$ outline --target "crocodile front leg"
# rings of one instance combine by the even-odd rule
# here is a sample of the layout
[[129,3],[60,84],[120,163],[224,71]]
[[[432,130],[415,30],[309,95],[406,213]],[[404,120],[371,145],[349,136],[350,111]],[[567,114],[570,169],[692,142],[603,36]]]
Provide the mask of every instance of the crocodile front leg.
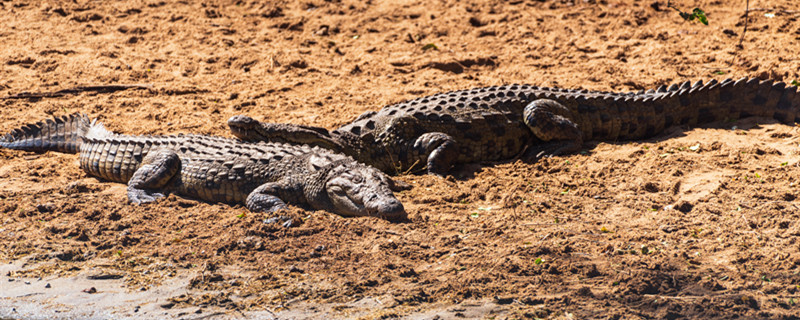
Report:
[[180,159],[174,151],[168,150],[159,150],[149,153],[145,156],[140,167],[136,170],[131,178],[128,182],[127,192],[129,200],[136,205],[144,203],[152,202],[160,198],[165,197],[163,193],[154,192],[157,189],[164,188],[168,183],[180,169]]
[[536,137],[546,143],[533,147],[527,154],[530,157],[538,158],[548,156],[554,156],[576,152],[580,150],[583,142],[583,135],[579,127],[571,118],[573,117],[569,109],[556,101],[548,99],[538,99],[528,104],[523,111],[523,121],[529,127]]
[[430,132],[422,135],[415,141],[414,148],[420,151],[420,154],[426,155],[427,161],[427,173],[441,176],[445,175],[456,161],[458,156],[458,151],[455,139],[451,136],[440,132]]
[[246,200],[246,207],[253,212],[274,212],[283,209],[287,209],[287,204],[281,199],[281,195],[302,193],[302,191],[297,190],[284,180],[276,182],[271,182],[263,184],[252,191],[248,196]]

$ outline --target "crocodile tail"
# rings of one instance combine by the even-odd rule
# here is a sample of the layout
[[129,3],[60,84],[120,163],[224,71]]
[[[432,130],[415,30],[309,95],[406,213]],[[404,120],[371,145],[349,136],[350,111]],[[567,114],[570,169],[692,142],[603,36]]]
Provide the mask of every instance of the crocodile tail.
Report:
[[90,120],[86,114],[73,113],[72,114],[45,120],[32,124],[25,125],[6,134],[0,138],[0,147],[4,148],[39,152],[54,151],[66,153],[79,153],[82,141],[92,127],[96,126],[95,121]]
[[[693,84],[688,81],[684,83],[661,87],[633,97],[633,101],[642,101],[653,108],[632,108],[630,112],[638,114],[630,119],[646,119],[654,114],[663,116],[663,125],[659,126],[658,120],[651,131],[660,132],[665,128],[674,125],[693,125],[751,117],[770,117],[786,124],[800,123],[800,92],[796,86],[770,80],[761,80],[757,78],[742,78],[737,80],[729,78],[721,81],[713,80],[705,83],[698,81]],[[645,130],[638,125],[627,125],[634,130],[628,132],[621,130],[618,138],[634,139],[653,134],[644,134]]]
[[711,97],[719,98],[720,105],[727,105],[734,118],[741,118],[752,116],[772,117],[781,122],[790,124],[800,120],[800,93],[796,86],[770,80],[761,80],[757,78],[743,78],[738,80],[726,79],[719,84],[719,90],[717,94],[710,94]]

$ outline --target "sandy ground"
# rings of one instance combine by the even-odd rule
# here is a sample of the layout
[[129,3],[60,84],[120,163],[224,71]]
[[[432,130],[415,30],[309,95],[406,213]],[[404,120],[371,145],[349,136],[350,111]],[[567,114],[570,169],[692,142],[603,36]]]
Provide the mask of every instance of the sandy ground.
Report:
[[[0,151],[0,318],[231,318],[247,316],[254,318],[600,318],[604,319],[695,318],[795,318],[800,311],[800,273],[799,129],[767,119],[746,119],[694,128],[678,127],[647,141],[588,142],[583,153],[532,163],[510,162],[462,167],[452,177],[399,176],[415,188],[398,194],[410,214],[411,222],[396,224],[373,218],[343,218],[324,212],[291,210],[304,223],[289,229],[261,223],[266,216],[249,212],[244,207],[200,202],[173,196],[149,206],[128,205],[124,185],[100,181],[81,172],[74,155]],[[800,79],[800,12],[788,1],[754,0],[742,48],[737,48],[744,22],[744,1],[673,1],[684,12],[696,6],[708,12],[709,26],[685,21],[663,1],[450,1],[249,1],[4,1],[0,2],[0,97],[27,92],[51,92],[83,85],[142,84],[150,88],[109,93],[86,93],[36,99],[0,99],[0,133],[51,116],[81,111],[100,118],[112,130],[132,134],[201,133],[228,136],[225,120],[240,113],[261,119],[334,128],[383,105],[443,91],[509,83],[619,91],[637,90],[687,80],[753,76],[789,82]]]

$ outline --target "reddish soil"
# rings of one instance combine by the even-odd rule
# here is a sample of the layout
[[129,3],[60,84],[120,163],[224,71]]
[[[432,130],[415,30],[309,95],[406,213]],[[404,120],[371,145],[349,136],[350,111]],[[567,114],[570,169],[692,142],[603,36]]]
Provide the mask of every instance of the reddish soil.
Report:
[[[448,178],[410,175],[397,177],[415,187],[398,195],[411,215],[409,223],[392,223],[375,218],[343,218],[326,212],[291,209],[303,224],[289,228],[261,223],[266,217],[241,207],[200,202],[175,196],[143,207],[127,204],[124,185],[100,181],[79,170],[76,155],[0,150],[0,263],[23,263],[1,275],[0,289],[26,279],[70,277],[92,269],[120,276],[126,291],[152,290],[183,274],[190,278],[182,292],[160,297],[164,308],[205,307],[234,315],[262,310],[294,316],[387,318],[409,316],[524,318],[791,318],[800,312],[800,221],[799,129],[767,119],[747,119],[695,128],[679,127],[644,142],[588,142],[584,153],[531,163],[511,162],[462,167]],[[748,28],[740,49],[745,1],[674,1],[685,12],[696,6],[708,12],[709,26],[685,21],[663,1],[502,1],[498,0],[442,1],[257,1],[4,1],[0,2],[0,97],[26,92],[52,92],[81,85],[146,84],[149,89],[29,99],[0,99],[0,133],[51,116],[81,111],[100,118],[111,130],[132,134],[200,133],[227,136],[226,119],[240,113],[259,119],[334,128],[386,104],[444,91],[510,83],[602,90],[629,91],[689,80],[753,76],[789,82],[800,79],[800,13],[790,1],[751,1]],[[134,303],[120,315],[133,315]]]

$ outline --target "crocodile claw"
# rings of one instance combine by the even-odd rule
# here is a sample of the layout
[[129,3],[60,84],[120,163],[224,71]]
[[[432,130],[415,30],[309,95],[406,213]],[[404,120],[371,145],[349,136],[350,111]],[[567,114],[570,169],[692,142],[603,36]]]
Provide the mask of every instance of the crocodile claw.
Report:
[[128,189],[128,198],[131,203],[138,205],[155,201],[166,196],[162,193],[152,192],[146,190],[140,189]]

